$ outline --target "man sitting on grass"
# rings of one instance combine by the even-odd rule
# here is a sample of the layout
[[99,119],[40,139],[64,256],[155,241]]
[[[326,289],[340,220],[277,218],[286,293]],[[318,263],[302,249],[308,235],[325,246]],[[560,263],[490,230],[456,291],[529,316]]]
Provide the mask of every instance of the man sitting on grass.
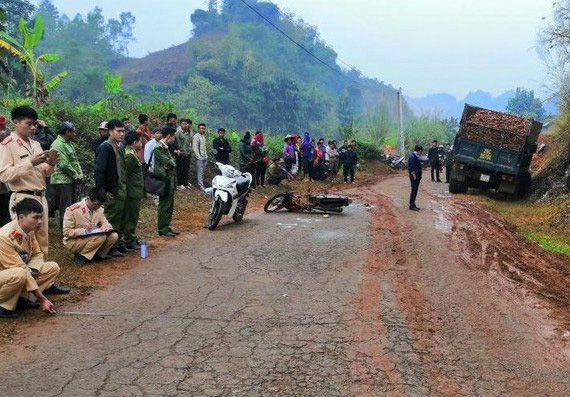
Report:
[[112,226],[107,220],[104,214],[103,204],[107,201],[105,191],[94,189],[90,192],[89,196],[67,208],[65,212],[63,224],[64,246],[74,254],[74,263],[79,266],[84,265],[93,260],[97,261],[109,258],[108,254],[111,249],[118,240],[118,234],[112,230]]
[[17,218],[4,226],[0,230],[0,318],[13,318],[18,316],[17,307],[23,309],[40,307],[42,311],[52,314],[56,312],[54,306],[43,294],[66,294],[70,292],[68,288],[61,288],[54,283],[60,269],[56,262],[45,262],[37,240],[35,234],[41,226],[44,208],[38,201],[30,198],[25,198],[13,207]]

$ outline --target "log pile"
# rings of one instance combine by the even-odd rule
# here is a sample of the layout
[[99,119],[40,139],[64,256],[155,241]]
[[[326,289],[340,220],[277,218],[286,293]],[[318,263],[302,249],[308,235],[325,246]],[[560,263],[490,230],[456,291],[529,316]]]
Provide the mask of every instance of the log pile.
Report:
[[483,110],[477,110],[474,114],[467,118],[466,122],[462,130],[462,138],[481,143],[504,150],[514,151],[516,152],[521,151],[526,141],[527,135],[530,130],[532,122],[527,119],[507,114],[494,112]]

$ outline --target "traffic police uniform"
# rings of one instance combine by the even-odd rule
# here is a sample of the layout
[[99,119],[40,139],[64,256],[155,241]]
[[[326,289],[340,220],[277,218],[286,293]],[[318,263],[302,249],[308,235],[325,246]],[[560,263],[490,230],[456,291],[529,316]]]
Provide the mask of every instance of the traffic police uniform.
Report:
[[31,161],[32,156],[43,152],[40,143],[31,139],[27,143],[15,133],[13,133],[1,142],[0,147],[0,182],[6,183],[12,192],[9,205],[12,219],[16,219],[16,214],[12,210],[15,204],[26,198],[31,198],[35,199],[41,203],[43,208],[43,214],[41,227],[37,232],[36,237],[44,257],[47,258],[48,250],[48,204],[45,196],[46,184],[45,178],[51,175],[54,170],[54,166],[44,163],[34,166]]
[[81,201],[74,204],[66,209],[63,222],[63,245],[74,254],[79,254],[91,261],[96,254],[102,257],[105,257],[118,239],[118,234],[114,232],[89,236],[85,234],[85,229],[91,225],[95,225],[99,227],[111,226],[105,217],[103,207],[93,211],[89,209],[86,203],[86,198]]
[[[0,228],[0,306],[8,310],[15,310],[19,295],[31,301],[36,301],[35,296],[29,292],[38,289],[42,292],[53,285],[60,269],[56,262],[45,262],[34,232],[24,233],[16,219]],[[35,274],[33,277],[32,269]]]

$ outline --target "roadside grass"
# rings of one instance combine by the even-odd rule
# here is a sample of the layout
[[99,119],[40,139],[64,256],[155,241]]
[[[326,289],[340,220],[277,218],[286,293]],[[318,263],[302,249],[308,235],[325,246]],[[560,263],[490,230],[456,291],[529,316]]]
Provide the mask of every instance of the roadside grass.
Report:
[[502,201],[486,196],[479,196],[483,205],[487,208],[500,215],[510,224],[515,226],[521,236],[528,241],[538,244],[544,249],[549,252],[564,255],[570,259],[570,224],[565,219],[570,213],[570,198],[544,203],[532,202],[528,200],[506,201]]
[[[63,247],[61,230],[58,220],[54,218],[49,221],[49,260],[57,262],[61,269],[56,283],[73,289],[70,295],[49,296],[58,309],[62,303],[79,302],[96,290],[112,284],[127,276],[129,270],[141,265],[146,265],[144,260],[140,259],[138,252],[133,252],[118,260],[110,260],[79,267],[73,264],[73,255]],[[183,233],[178,239],[168,239],[158,236],[156,223],[157,217],[157,208],[150,199],[143,199],[137,231],[138,238],[147,240],[149,257],[157,255],[163,250],[180,243],[185,234],[197,233],[205,228],[211,199],[197,188],[176,192],[172,225],[174,229]],[[343,186],[341,171],[334,181],[308,183],[298,180],[276,186],[269,186],[251,191],[247,213],[262,209],[268,199],[274,195],[289,190],[302,194],[309,191],[316,192],[334,190]],[[35,326],[40,318],[47,316],[36,310],[22,312],[18,320],[0,321],[0,345],[16,336],[19,326]],[[391,174],[395,172],[379,161],[367,161],[357,171],[356,176],[357,186],[366,184],[379,176]],[[228,220],[223,217],[222,224]],[[211,180],[210,173],[206,179]]]

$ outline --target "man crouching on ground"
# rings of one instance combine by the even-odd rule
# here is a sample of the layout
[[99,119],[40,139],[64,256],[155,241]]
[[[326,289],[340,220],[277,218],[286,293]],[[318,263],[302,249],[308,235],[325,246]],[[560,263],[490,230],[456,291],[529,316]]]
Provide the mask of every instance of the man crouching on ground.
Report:
[[74,254],[74,263],[80,266],[84,265],[93,260],[97,261],[109,259],[108,253],[118,240],[118,233],[113,231],[113,227],[107,220],[104,214],[103,206],[106,200],[106,193],[102,190],[92,189],[88,197],[79,202],[72,205],[66,209],[63,222],[63,233],[64,237],[63,242],[64,246]]
[[55,314],[55,308],[53,304],[43,294],[64,294],[69,293],[69,289],[59,287],[54,283],[60,269],[56,262],[44,262],[43,255],[35,235],[36,231],[41,227],[43,212],[43,206],[37,200],[26,198],[16,204],[14,208],[17,218],[0,229],[0,318],[13,318],[18,316],[17,307],[23,309],[40,307],[46,313]]

